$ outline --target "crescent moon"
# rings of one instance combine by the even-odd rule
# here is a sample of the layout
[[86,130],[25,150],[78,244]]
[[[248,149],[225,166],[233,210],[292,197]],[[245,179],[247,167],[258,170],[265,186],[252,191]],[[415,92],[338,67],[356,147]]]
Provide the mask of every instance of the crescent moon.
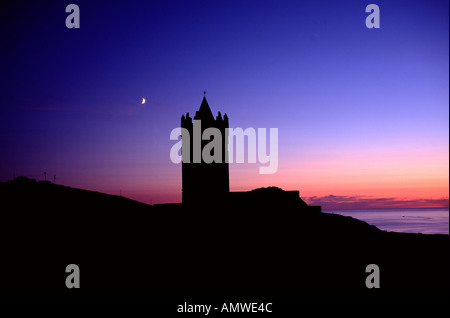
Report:
[[145,104],[146,101],[145,98],[142,98],[142,104]]

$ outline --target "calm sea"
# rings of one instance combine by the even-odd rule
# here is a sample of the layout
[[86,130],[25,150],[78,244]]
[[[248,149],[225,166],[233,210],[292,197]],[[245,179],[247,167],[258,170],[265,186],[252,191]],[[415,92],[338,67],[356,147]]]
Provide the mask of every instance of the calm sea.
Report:
[[324,210],[325,213],[331,213],[344,215],[359,219],[377,227],[382,230],[399,232],[431,234],[449,234],[449,208],[424,208],[420,209],[382,209],[360,210]]

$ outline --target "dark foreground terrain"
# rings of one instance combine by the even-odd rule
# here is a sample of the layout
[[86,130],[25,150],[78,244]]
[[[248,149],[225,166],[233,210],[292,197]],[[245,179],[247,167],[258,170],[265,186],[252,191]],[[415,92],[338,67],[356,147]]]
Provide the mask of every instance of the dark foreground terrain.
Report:
[[[349,217],[322,213],[305,208],[300,198],[298,205],[280,204],[270,189],[263,193],[265,201],[234,203],[222,202],[216,205],[184,207],[180,205],[150,206],[121,197],[71,188],[22,178],[0,184],[1,202],[0,224],[1,228],[1,273],[0,296],[63,297],[260,297],[264,298],[275,297],[449,297],[449,236],[389,233]],[[80,269],[80,289],[68,289],[65,284],[67,264],[77,264]],[[365,284],[367,264],[377,264],[380,269],[380,289],[368,289]]]

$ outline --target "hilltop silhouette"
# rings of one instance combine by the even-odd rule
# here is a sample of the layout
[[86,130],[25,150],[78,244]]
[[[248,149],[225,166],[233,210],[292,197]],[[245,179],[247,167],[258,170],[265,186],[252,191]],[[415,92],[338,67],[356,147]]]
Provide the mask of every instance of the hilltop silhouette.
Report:
[[[310,206],[301,199],[299,191],[288,191],[275,187],[261,188],[243,192],[230,192],[227,158],[229,118],[219,113],[215,120],[205,97],[193,119],[188,114],[181,116],[181,126],[191,134],[182,136],[182,148],[189,161],[182,164],[182,203],[147,205],[123,197],[72,188],[22,177],[0,184],[2,256],[0,294],[4,296],[59,297],[149,297],[156,298],[231,297],[405,297],[410,296],[441,297],[449,295],[449,236],[389,233],[351,217],[322,213],[320,206]],[[221,151],[221,162],[193,161],[193,132],[196,119],[202,123],[202,131],[209,128],[216,129],[225,135],[216,151]],[[65,267],[70,264],[78,264],[82,277],[81,289],[67,289]],[[375,263],[380,267],[381,289],[366,288],[366,266]],[[207,143],[200,141],[200,152]]]
[[[122,197],[68,187],[21,177],[9,182],[0,183],[1,203],[2,281],[0,292],[1,296],[68,297],[210,297],[365,297],[448,296],[449,236],[394,233],[385,232],[356,219],[305,208],[303,200],[278,200],[289,193],[274,187],[258,189],[248,192],[242,205],[235,201],[214,208],[179,204],[151,206]],[[76,290],[65,288],[65,266],[75,263],[81,268],[81,288]],[[378,264],[381,272],[381,289],[367,289],[365,285],[365,267],[369,264]]]

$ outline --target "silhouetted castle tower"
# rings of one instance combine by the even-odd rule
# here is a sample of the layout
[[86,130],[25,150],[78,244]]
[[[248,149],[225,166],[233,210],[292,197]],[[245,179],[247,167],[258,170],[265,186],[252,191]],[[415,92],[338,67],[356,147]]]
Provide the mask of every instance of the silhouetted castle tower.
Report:
[[[181,127],[189,130],[189,137],[182,135],[182,152],[189,147],[189,163],[185,162],[182,163],[182,202],[195,204],[219,202],[229,193],[229,167],[225,160],[228,156],[228,135],[225,134],[225,128],[229,127],[228,117],[225,113],[223,117],[219,111],[216,120],[204,96],[200,107],[194,117],[194,121],[199,120],[201,125],[201,134],[195,135],[193,119],[187,114],[181,118]],[[221,132],[222,158],[221,162],[205,163],[201,154],[194,154],[194,139],[203,136],[203,132],[210,127],[218,128]],[[201,152],[205,146],[215,137],[210,136],[211,140],[201,140]],[[199,157],[201,162],[197,163],[193,162],[194,156]]]

